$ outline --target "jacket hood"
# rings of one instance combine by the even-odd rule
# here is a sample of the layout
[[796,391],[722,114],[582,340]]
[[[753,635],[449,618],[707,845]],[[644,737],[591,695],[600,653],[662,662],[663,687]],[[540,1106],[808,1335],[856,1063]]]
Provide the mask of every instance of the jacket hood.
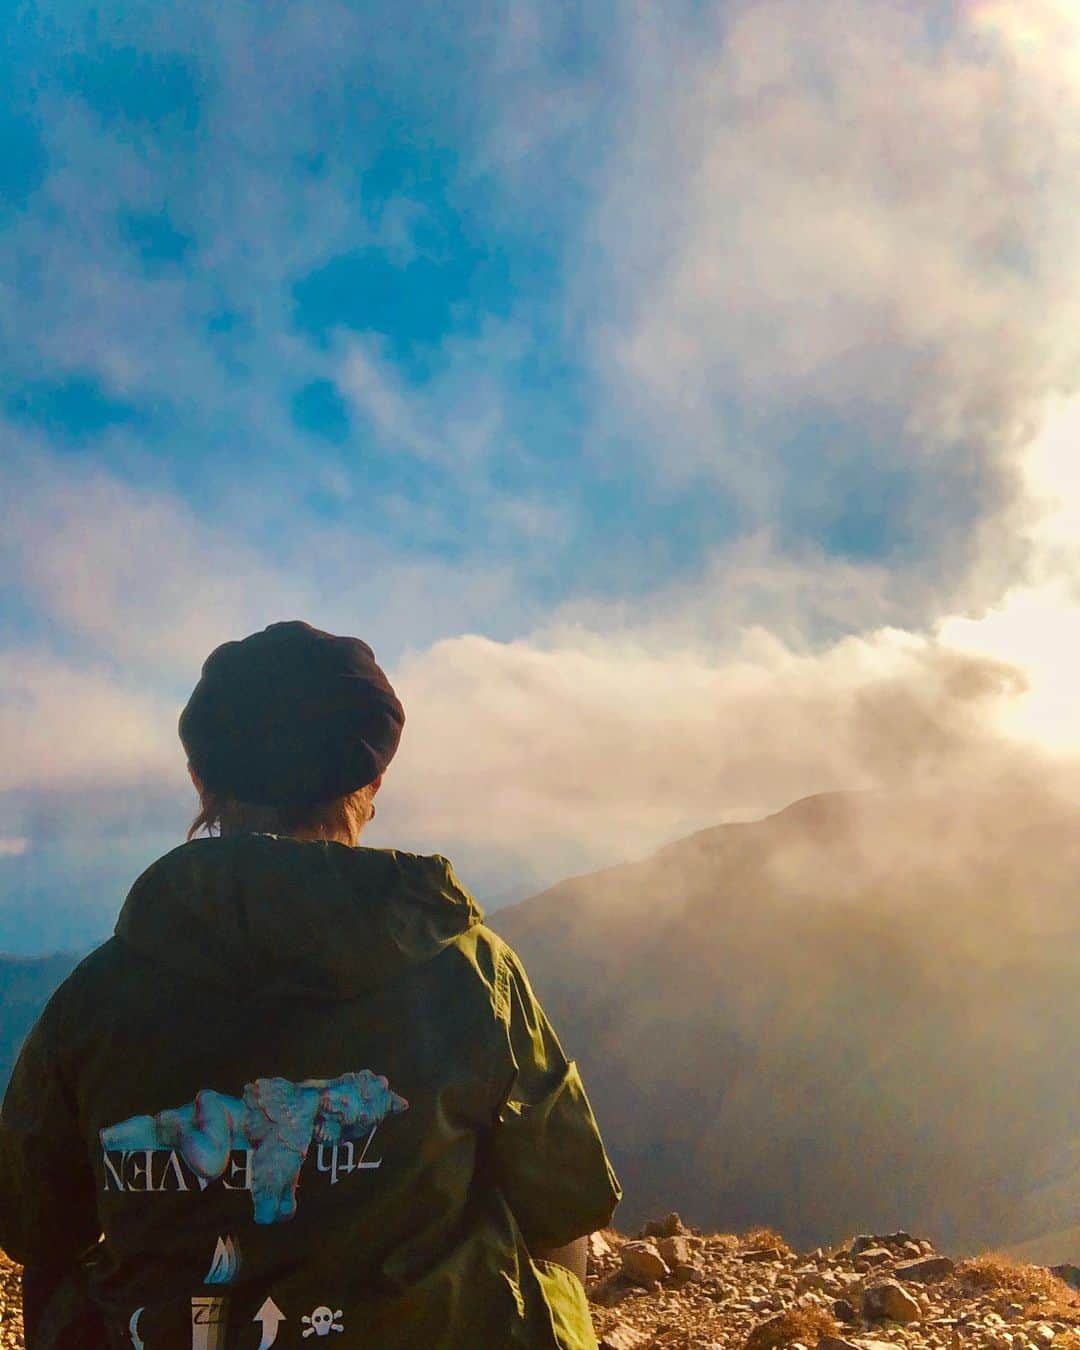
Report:
[[147,959],[195,980],[265,995],[350,998],[393,978],[406,967],[430,959],[483,919],[483,912],[460,885],[447,858],[264,834],[244,834],[195,840],[178,847],[151,865],[135,882],[118,917],[115,936]]

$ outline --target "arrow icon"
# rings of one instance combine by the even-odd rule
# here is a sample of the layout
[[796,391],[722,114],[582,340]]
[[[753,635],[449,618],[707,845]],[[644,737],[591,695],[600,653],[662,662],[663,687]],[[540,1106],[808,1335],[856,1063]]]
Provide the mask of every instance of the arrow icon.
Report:
[[280,1323],[287,1319],[274,1302],[272,1298],[268,1297],[253,1318],[252,1322],[260,1322],[262,1326],[262,1337],[258,1350],[268,1350],[273,1345],[277,1338]]

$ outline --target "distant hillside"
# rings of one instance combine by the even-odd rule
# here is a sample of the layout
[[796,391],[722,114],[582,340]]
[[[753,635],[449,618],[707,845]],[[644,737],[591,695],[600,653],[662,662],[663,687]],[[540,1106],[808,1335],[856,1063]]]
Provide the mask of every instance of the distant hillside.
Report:
[[[1080,1261],[1080,1080],[1074,1050],[1080,1003],[1080,812],[1033,789],[942,799],[839,793],[806,799],[763,821],[712,828],[670,845],[650,858],[570,880],[492,916],[491,923],[517,947],[570,1052],[579,1062],[627,1195],[617,1219],[626,1228],[672,1204],[702,1229],[732,1231],[768,1222],[807,1248],[868,1227],[882,1232],[908,1225],[958,1254],[993,1245],[1042,1262]],[[32,1021],[78,958],[58,956],[36,960],[0,957],[0,1086]]]
[[809,798],[763,821],[708,829],[638,862],[574,879],[492,916],[492,923],[522,954],[535,986],[582,1071],[627,1194],[618,1221],[628,1227],[668,1203],[708,1230],[770,1223],[803,1245],[833,1241],[854,1229],[910,1226],[955,1251],[1018,1243],[1044,1260],[1076,1260],[1076,1204],[1080,1189],[1080,1080],[1075,1057],[1080,990],[1080,812],[1033,794],[999,792],[953,800],[848,793]]
[[51,994],[81,958],[66,954],[34,959],[0,956],[0,1094],[5,1087],[25,1036]]

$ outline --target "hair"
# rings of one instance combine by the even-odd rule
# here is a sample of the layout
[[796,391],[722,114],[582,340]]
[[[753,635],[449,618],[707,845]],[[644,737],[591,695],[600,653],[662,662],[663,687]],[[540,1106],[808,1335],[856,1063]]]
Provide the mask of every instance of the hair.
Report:
[[374,786],[369,784],[347,795],[319,803],[290,803],[279,805],[264,805],[237,801],[206,787],[200,792],[201,808],[187,832],[188,842],[202,829],[208,835],[228,835],[248,832],[309,836],[319,839],[347,839],[354,845],[362,830],[374,815]]

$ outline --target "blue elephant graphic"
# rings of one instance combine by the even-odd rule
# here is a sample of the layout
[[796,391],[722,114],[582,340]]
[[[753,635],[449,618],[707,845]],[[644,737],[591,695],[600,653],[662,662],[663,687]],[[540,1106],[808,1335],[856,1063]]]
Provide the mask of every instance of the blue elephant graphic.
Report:
[[306,1080],[296,1083],[284,1078],[258,1078],[244,1086],[241,1098],[208,1089],[201,1090],[191,1103],[151,1115],[135,1116],[99,1131],[105,1150],[175,1149],[196,1175],[209,1182],[223,1176],[234,1150],[251,1149],[250,1173],[255,1223],[268,1224],[293,1218],[296,1211],[296,1190],[301,1170],[312,1141],[331,1144],[364,1138],[389,1116],[407,1111],[408,1101],[391,1090],[386,1077],[365,1069],[328,1080]]

